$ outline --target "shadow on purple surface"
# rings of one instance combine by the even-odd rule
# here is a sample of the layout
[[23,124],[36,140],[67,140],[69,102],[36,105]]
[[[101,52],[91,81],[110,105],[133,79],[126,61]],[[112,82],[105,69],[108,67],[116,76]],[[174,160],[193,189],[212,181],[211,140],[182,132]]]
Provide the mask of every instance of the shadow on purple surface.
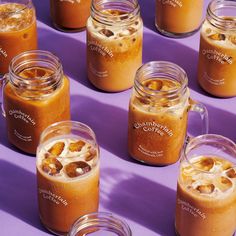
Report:
[[141,16],[143,20],[144,26],[154,31],[156,31],[155,22],[155,0],[139,0],[139,4],[141,9],[140,8],[141,14]]
[[70,37],[69,34],[62,33],[52,29],[38,28],[39,40],[39,49],[47,50],[53,53],[60,58],[63,66],[64,73],[71,78],[79,82],[87,87],[94,89],[94,88],[87,79],[86,68],[86,51],[85,44],[80,41]]
[[99,145],[110,152],[123,159],[131,162],[135,162],[129,156],[127,150],[127,135],[128,119],[128,115],[127,111],[118,107],[103,103],[89,97],[76,95],[71,95],[71,111],[72,119],[82,122],[88,125],[93,129],[96,134]]
[[34,174],[18,166],[4,160],[0,160],[0,187],[1,191],[0,198],[0,209],[16,217],[38,229],[44,232],[47,232],[43,227],[40,222],[38,215],[37,201],[36,192],[36,178]]
[[36,13],[37,19],[38,20],[50,26],[52,26],[51,22],[50,13],[50,1],[48,0],[33,0],[33,3],[36,9]]
[[169,61],[178,65],[184,69],[188,75],[189,87],[197,92],[202,94],[206,94],[199,86],[197,82],[197,74],[198,56],[198,52],[180,43],[178,40],[170,39],[154,33],[147,33],[147,31],[144,35],[143,52],[143,63],[146,63],[150,61]]
[[[101,184],[100,197],[102,206],[107,209],[127,219],[129,219],[161,235],[175,236],[174,227],[175,203],[175,199],[176,195],[175,191],[169,188],[138,175],[129,173],[112,168],[106,168],[101,174]],[[107,188],[111,190],[106,192]]]

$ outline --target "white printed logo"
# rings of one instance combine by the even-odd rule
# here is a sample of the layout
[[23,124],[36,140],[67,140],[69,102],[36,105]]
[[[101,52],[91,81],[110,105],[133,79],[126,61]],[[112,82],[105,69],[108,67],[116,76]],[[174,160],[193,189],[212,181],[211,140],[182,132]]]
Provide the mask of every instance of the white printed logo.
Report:
[[180,199],[179,197],[177,200],[177,204],[180,205],[181,205],[181,209],[187,212],[197,218],[198,217],[199,217],[205,220],[206,218],[206,217],[205,213],[201,212],[200,209],[197,208],[193,206],[189,203],[185,201]]
[[135,122],[133,126],[136,129],[140,129],[140,128],[145,132],[154,132],[160,135],[161,136],[165,136],[166,134],[171,137],[173,136],[173,131],[166,126],[164,125],[159,124],[153,121],[154,122],[146,122],[138,123],[140,122]]
[[164,5],[169,5],[175,8],[176,7],[180,7],[180,9],[183,5],[181,0],[158,0]]
[[214,49],[215,50],[211,49],[204,49],[203,48],[202,53],[208,60],[214,60],[220,63],[220,64],[224,64],[227,63],[231,65],[233,62],[232,57],[227,55],[228,54],[222,53],[220,52]]
[[47,190],[39,188],[38,191],[39,195],[41,194],[43,198],[52,202],[57,205],[61,204],[65,206],[69,205],[68,204],[68,202],[60,196],[51,192],[50,190]]
[[0,55],[4,56],[6,59],[7,57],[8,56],[6,51],[1,47],[0,48]]
[[80,3],[82,1],[80,0],[60,0],[61,2],[65,1],[63,2],[69,2],[73,4],[76,3]]
[[102,46],[99,42],[95,41],[88,41],[88,47],[89,47],[91,51],[95,51],[102,55],[102,56],[106,56],[107,55],[112,58],[113,57],[113,53],[112,50],[111,50],[106,47]]
[[28,124],[32,124],[34,126],[36,123],[33,118],[29,115],[28,115],[20,110],[9,110],[8,113],[9,115],[14,117],[16,119],[20,119],[24,121],[24,122]]

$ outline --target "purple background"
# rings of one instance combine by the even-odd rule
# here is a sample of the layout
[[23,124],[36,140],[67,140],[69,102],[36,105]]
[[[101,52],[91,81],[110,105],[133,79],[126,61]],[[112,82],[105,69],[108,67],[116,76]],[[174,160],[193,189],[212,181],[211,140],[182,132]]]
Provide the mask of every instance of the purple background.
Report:
[[[71,105],[72,119],[86,123],[95,131],[101,150],[101,192],[100,211],[110,211],[127,220],[135,236],[148,236],[161,235],[174,236],[174,217],[177,173],[179,164],[163,167],[153,167],[140,164],[130,159],[127,153],[127,118],[128,102],[132,90],[116,93],[104,93],[97,90],[87,81],[85,59],[85,32],[70,34],[62,33],[53,29],[51,25],[49,11],[49,1],[34,0],[38,18],[39,48],[53,52],[61,58],[65,73],[69,76],[71,83]],[[51,235],[41,226],[38,216],[36,193],[35,158],[21,153],[9,144],[6,137],[4,117],[0,117],[0,222],[1,236],[22,235]],[[202,102],[207,106],[210,118],[210,133],[219,133],[236,141],[236,98],[222,99],[211,97],[201,90],[197,84],[196,79],[199,39],[199,32],[192,36],[184,39],[172,39],[161,36],[156,32],[154,24],[154,0],[140,0],[141,9],[145,27],[144,32],[143,59],[144,63],[155,60],[168,60],[176,63],[185,69],[188,74],[192,98]],[[200,128],[192,122],[188,128],[195,133]]]

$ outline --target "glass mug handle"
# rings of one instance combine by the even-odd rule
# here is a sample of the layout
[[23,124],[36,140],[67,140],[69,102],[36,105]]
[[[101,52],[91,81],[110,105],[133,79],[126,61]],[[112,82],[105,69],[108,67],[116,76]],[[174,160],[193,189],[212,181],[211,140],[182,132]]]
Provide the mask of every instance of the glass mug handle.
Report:
[[[202,127],[201,134],[208,134],[209,130],[209,122],[208,113],[207,109],[203,104],[193,100],[192,101],[191,97],[189,101],[190,105],[189,111],[191,112],[195,112],[199,113],[202,123]],[[187,140],[191,139],[192,137],[189,135],[188,134]]]
[[2,77],[0,77],[0,101],[1,111],[3,116],[6,117],[6,113],[5,112],[3,102],[4,104],[3,99],[3,91],[6,84],[8,80],[8,73],[6,74]]

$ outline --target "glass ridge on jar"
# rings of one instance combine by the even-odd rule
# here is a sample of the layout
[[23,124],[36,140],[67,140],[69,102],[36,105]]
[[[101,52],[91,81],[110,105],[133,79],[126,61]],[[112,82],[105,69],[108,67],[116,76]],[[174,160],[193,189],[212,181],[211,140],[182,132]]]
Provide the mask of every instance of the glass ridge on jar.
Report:
[[162,166],[172,164],[178,161],[186,137],[188,116],[189,111],[194,111],[199,113],[202,121],[202,133],[208,133],[208,114],[205,106],[200,103],[193,102],[190,98],[187,75],[184,70],[174,63],[162,61],[154,61],[143,65],[137,72],[134,84],[133,92],[130,99],[129,108],[128,133],[128,150],[131,157],[147,164]]
[[111,213],[103,212],[96,212],[94,213],[88,214],[81,217],[77,220],[73,224],[69,233],[68,236],[77,236],[102,235],[123,236],[132,236],[132,233],[127,223]]
[[140,15],[140,8],[137,0],[107,0],[109,1],[101,0],[92,0],[91,15],[87,22],[87,74],[90,81],[94,86],[102,90],[110,92],[118,92],[129,88],[133,86],[135,74],[136,70],[142,65],[142,50],[143,24]]
[[22,53],[12,59],[9,68],[9,74],[6,74],[4,78],[3,93],[3,109],[6,119],[7,132],[9,141],[18,148],[28,153],[35,154],[41,132],[49,125],[55,122],[70,119],[70,107],[69,84],[68,78],[64,76],[62,66],[60,60],[55,55],[46,51],[36,50]]
[[201,87],[207,92],[212,95],[220,97],[229,97],[236,96],[236,22],[236,2],[227,0],[214,0],[208,5],[206,19],[202,26],[201,32],[199,53],[198,70],[198,81]]
[[91,0],[50,0],[50,7],[52,23],[56,29],[66,32],[75,32],[84,30],[86,27],[86,23],[88,18],[90,14]]
[[2,76],[8,72],[8,68],[11,60],[17,55],[25,51],[37,49],[37,30],[35,9],[33,4],[31,0],[15,0],[13,1],[9,0],[0,1],[0,76]]
[[204,0],[167,0],[169,1],[163,0],[156,0],[156,4],[155,23],[157,30],[162,34],[169,37],[180,38],[189,36],[195,33],[199,28],[201,24],[202,20]]

